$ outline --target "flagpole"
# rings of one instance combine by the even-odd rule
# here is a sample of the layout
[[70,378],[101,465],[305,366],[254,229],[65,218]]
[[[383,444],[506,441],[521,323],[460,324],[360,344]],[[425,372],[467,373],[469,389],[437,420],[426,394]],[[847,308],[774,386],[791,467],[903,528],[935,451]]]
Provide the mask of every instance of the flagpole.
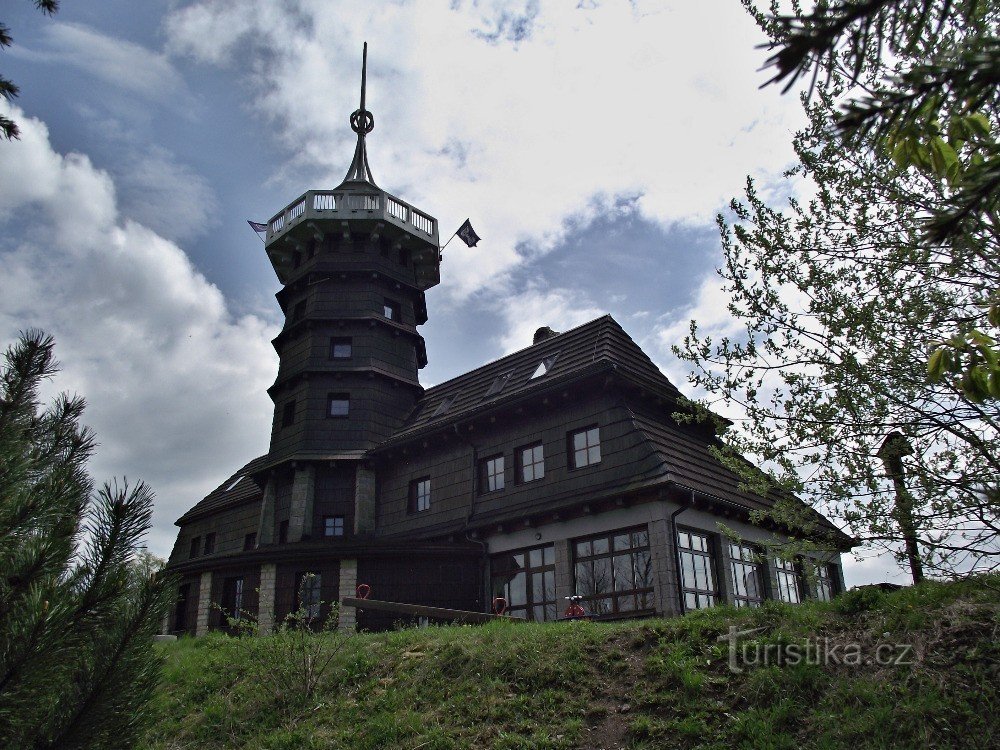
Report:
[[439,248],[439,252],[443,252],[443,251],[452,240],[457,236],[458,230],[456,230],[456,231],[449,239],[444,245]]

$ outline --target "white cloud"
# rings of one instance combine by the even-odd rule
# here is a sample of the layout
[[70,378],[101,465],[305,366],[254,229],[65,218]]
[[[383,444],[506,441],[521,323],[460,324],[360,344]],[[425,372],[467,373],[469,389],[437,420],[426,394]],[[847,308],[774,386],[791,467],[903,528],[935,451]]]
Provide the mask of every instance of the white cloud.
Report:
[[499,339],[504,354],[519,350],[531,345],[535,331],[541,326],[546,325],[557,331],[564,331],[582,324],[600,316],[606,312],[589,301],[579,299],[576,292],[566,289],[556,289],[542,290],[535,287],[530,287],[524,291],[504,300],[501,310],[505,328]]
[[[582,7],[575,2],[357,4],[306,0],[201,0],[175,11],[165,22],[171,51],[246,72],[255,112],[269,120],[290,156],[276,171],[289,183],[289,201],[302,189],[339,183],[350,159],[353,137],[345,121],[356,105],[361,40],[370,41],[369,106],[376,114],[376,131],[368,138],[376,182],[439,217],[445,235],[469,215],[484,241],[477,250],[451,246],[445,290],[458,298],[492,286],[521,262],[528,245],[545,252],[562,238],[569,219],[582,224],[618,195],[637,196],[642,216],[668,225],[674,222],[705,224],[751,174],[769,176],[792,159],[789,136],[801,116],[794,97],[780,98],[775,90],[759,91],[760,37],[738,3],[612,3]],[[307,173],[316,184],[298,182]]]
[[85,395],[90,405],[84,420],[95,429],[101,444],[91,467],[98,480],[124,474],[151,482],[158,496],[152,547],[158,554],[168,553],[173,540],[172,522],[220,481],[224,474],[266,450],[272,407],[264,391],[275,373],[276,356],[269,344],[272,328],[258,316],[232,316],[220,291],[196,271],[182,249],[146,226],[120,216],[112,180],[81,154],[58,154],[50,144],[45,124],[5,105],[22,129],[21,141],[0,143],[0,169],[20,179],[0,182],[0,220],[5,226],[0,252],[5,271],[0,302],[0,333],[7,342],[25,327],[39,327],[56,336],[57,355],[64,367],[55,388]]
[[119,89],[156,101],[188,94],[183,79],[165,55],[124,39],[108,36],[82,24],[55,21],[45,27],[43,48],[31,52],[22,48],[15,53],[20,56],[46,62],[59,62],[73,65],[103,80],[112,89]]

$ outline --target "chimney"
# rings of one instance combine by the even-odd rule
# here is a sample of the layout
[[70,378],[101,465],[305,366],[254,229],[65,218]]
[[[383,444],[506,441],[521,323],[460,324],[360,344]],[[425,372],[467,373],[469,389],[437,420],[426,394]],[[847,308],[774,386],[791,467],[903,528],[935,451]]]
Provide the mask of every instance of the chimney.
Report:
[[541,342],[553,336],[558,335],[559,332],[553,330],[547,326],[542,326],[536,330],[533,339],[533,345]]

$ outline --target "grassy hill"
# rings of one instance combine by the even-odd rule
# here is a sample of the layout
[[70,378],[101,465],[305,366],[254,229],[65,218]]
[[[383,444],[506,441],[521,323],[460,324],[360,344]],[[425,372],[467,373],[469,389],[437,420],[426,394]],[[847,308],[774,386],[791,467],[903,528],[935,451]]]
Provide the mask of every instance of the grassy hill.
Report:
[[[932,583],[890,594],[867,590],[848,592],[832,604],[768,605],[756,610],[715,609],[680,618],[613,623],[495,624],[473,627],[436,627],[341,638],[333,634],[300,638],[292,634],[263,639],[214,636],[164,645],[165,679],[153,709],[157,720],[145,747],[160,750],[187,748],[403,748],[431,750],[458,748],[907,748],[1000,748],[1000,659],[1000,576],[949,584]],[[730,645],[717,639],[731,627],[762,630],[740,638],[734,649],[738,674],[729,669]],[[810,655],[800,647],[808,640],[821,646],[826,658]],[[749,665],[749,658],[766,654],[772,664]]]

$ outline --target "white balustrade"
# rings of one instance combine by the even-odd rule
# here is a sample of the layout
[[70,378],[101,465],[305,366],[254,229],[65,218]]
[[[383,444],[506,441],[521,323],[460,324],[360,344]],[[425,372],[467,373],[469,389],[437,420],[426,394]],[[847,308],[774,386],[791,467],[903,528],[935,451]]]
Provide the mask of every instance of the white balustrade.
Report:
[[336,206],[335,201],[335,195],[331,193],[314,194],[313,207],[314,210],[335,210]]
[[270,227],[272,234],[277,232],[284,228],[285,222],[285,217],[283,213],[275,218],[270,222]]
[[434,223],[432,219],[414,210],[411,213],[411,222],[413,226],[429,235],[433,235],[434,227]]
[[386,195],[387,210],[390,215],[404,222],[407,221],[409,208],[392,197],[393,196]]
[[306,203],[304,198],[290,209],[289,214],[289,222],[293,221],[304,213]]

